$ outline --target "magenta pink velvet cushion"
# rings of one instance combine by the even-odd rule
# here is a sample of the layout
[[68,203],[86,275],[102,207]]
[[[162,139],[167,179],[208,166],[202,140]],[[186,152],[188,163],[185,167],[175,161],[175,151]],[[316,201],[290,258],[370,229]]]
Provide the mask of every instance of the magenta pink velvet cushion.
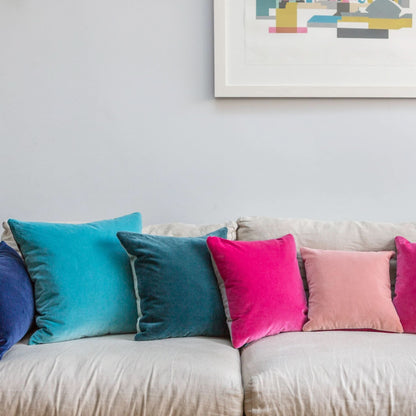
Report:
[[291,331],[300,331],[306,319],[307,304],[296,256],[296,245],[292,235],[287,235],[279,239],[263,241],[231,241],[216,237],[208,237],[207,241],[208,247],[211,253],[219,282],[231,334],[232,343],[235,348],[241,347],[248,343],[270,335]]
[[302,330],[307,331],[347,329],[368,329],[391,332],[404,332],[393,304],[391,297],[389,269],[389,260],[395,253],[391,251],[373,252],[364,252],[321,250],[306,248],[301,248],[301,254],[305,263],[306,275],[309,287],[309,312],[308,321]]
[[397,269],[394,304],[398,313],[400,319],[403,326],[404,332],[411,333],[416,333],[416,244],[410,242],[404,238],[399,236],[395,238],[395,242],[397,251]]

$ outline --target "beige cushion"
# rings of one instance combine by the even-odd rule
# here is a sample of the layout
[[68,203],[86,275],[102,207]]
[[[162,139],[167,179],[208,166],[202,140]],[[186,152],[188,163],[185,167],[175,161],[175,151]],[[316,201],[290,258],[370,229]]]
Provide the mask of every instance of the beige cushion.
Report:
[[224,223],[206,225],[202,225],[178,223],[173,223],[152,225],[144,226],[142,232],[145,234],[159,235],[181,237],[196,237],[204,235],[223,227],[228,227],[228,233],[227,238],[230,240],[235,240],[237,232],[237,223],[232,221]]
[[[142,232],[146,234],[171,236],[182,237],[195,237],[204,235],[223,227],[228,227],[228,234],[227,238],[231,240],[236,240],[237,222],[230,221],[225,223],[206,225],[201,225],[177,223],[150,225],[143,227]],[[1,240],[7,243],[11,247],[15,249],[20,255],[20,251],[15,241],[7,221],[2,222],[3,228],[3,232],[1,236]],[[78,222],[70,222],[73,223],[80,223]]]
[[238,225],[237,240],[257,240],[278,238],[289,233],[293,234],[298,247],[302,246],[319,249],[366,251],[385,251],[394,250],[394,236],[401,235],[410,240],[416,241],[416,222],[408,223],[378,223],[354,221],[323,221],[304,219],[286,219],[259,217],[244,217],[237,220]]
[[336,415],[349,416],[400,415],[416,415],[416,336],[408,334],[391,334],[371,332],[337,331],[307,333],[285,333],[263,339],[251,344],[243,350],[241,354],[246,416],[317,416]]
[[[238,220],[237,240],[246,240],[251,241],[278,238],[289,233],[294,235],[298,250],[298,260],[302,276],[306,286],[305,269],[299,251],[300,247],[306,247],[318,249],[364,251],[386,251],[395,250],[394,239],[398,234],[416,243],[416,222],[408,223],[378,223],[354,221],[323,221],[304,219],[286,219],[259,217],[245,217]],[[394,257],[390,263],[390,273],[393,291],[396,271],[396,261]]]
[[14,238],[10,228],[6,220],[2,224],[3,228],[3,232],[1,236],[1,241],[3,241],[18,252],[20,255],[20,251]]
[[242,416],[243,398],[239,352],[231,347],[230,342],[223,339],[203,337],[169,339],[157,341],[134,342],[132,334],[83,339],[59,343],[30,346],[20,343],[13,347],[3,358],[0,365],[0,416],[28,415],[34,416],[57,415],[61,416],[96,415],[106,416],[127,415],[153,416],[158,415],[183,416],[199,416],[216,415]]

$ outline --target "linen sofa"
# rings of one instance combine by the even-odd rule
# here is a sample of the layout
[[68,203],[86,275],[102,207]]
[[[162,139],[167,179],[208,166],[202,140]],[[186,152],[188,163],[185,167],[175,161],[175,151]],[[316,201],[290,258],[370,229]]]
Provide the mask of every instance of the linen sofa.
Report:
[[[416,414],[416,335],[363,331],[283,332],[249,344],[240,350],[234,349],[228,339],[207,337],[172,338],[164,340],[133,342],[133,334],[110,335],[41,345],[27,345],[27,337],[11,348],[0,362],[0,416],[19,415],[176,415],[180,416],[235,415],[411,415]],[[228,238],[246,241],[273,239],[291,233],[298,247],[304,246],[321,249],[367,251],[395,250],[394,239],[398,234],[416,242],[416,223],[394,224],[345,221],[341,222],[247,217],[230,223],[205,226],[177,224],[146,226],[142,233],[176,236],[201,236],[226,225],[229,231]],[[7,224],[1,239],[13,247],[14,242]],[[390,263],[393,292],[397,265],[393,258]],[[299,255],[299,266],[307,289],[302,259]]]

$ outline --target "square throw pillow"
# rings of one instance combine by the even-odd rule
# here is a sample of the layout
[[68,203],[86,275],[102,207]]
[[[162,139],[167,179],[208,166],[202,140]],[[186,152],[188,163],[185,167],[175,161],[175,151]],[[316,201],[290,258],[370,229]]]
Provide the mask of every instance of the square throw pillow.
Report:
[[[226,320],[216,279],[212,269],[210,257],[206,244],[207,236],[190,238],[147,235],[134,233],[120,232],[117,237],[130,256],[136,288],[138,316],[136,340],[150,340],[176,337],[199,336],[215,336],[222,337],[227,334]],[[227,236],[227,228],[222,228],[209,235]]]
[[395,242],[397,251],[397,273],[395,291],[395,296],[393,301],[402,324],[404,332],[409,333],[416,333],[416,244],[410,242],[403,237],[399,236],[395,238]]
[[282,332],[301,331],[306,319],[307,308],[305,295],[297,261],[295,240],[291,234],[278,239],[263,241],[228,241],[220,238],[212,237],[207,238],[207,244],[210,251],[220,286],[233,346],[237,348],[255,340]]
[[26,334],[30,327],[34,318],[34,304],[32,284],[23,262],[21,258],[14,249],[8,246],[5,242],[1,242],[0,245],[0,360],[4,354],[8,350]]
[[304,326],[303,331],[350,329],[369,329],[390,332],[404,332],[391,298],[389,267],[390,258],[394,255],[394,251],[368,252],[338,251],[301,248],[301,254],[305,263],[306,275],[309,287],[309,306],[308,321]]
[[139,212],[119,218],[84,224],[64,224],[24,222],[9,219],[9,224],[25,260],[30,276],[34,283],[35,303],[37,315],[36,322],[38,329],[30,339],[29,344],[37,344],[62,341],[84,337],[102,335],[112,333],[123,333],[134,332],[137,315],[133,285],[128,257],[117,240],[116,233],[121,230],[141,232],[141,217]]

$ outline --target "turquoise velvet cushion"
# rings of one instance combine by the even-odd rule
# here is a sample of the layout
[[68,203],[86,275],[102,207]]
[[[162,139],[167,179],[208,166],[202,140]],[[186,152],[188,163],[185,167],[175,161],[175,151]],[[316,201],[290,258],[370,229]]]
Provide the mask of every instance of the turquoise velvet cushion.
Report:
[[[157,236],[124,232],[119,232],[117,235],[125,249],[130,254],[138,301],[138,320],[136,340],[150,340],[174,337],[199,336],[225,336],[228,332],[223,306],[215,275],[212,268],[210,256],[206,243],[207,236],[191,238]],[[227,228],[222,228],[208,235],[227,238]]]
[[37,344],[62,341],[90,336],[96,336],[111,333],[121,333],[134,332],[137,319],[137,310],[128,256],[120,246],[116,236],[118,230],[141,232],[141,214],[135,213],[120,218],[84,224],[65,224],[22,222],[12,219],[8,221],[14,236],[22,252],[31,278],[34,282],[37,330],[30,339],[29,344]]

